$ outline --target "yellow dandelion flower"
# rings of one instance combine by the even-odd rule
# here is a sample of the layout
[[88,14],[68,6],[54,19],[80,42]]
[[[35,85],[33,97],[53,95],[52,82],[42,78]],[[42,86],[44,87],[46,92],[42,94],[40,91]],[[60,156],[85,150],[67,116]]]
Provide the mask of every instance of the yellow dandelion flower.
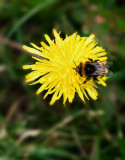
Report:
[[[97,44],[94,39],[95,36],[93,34],[88,37],[81,37],[76,33],[75,33],[70,36],[66,36],[65,40],[61,38],[59,33],[54,29],[53,31],[55,38],[55,40],[51,40],[49,36],[45,34],[45,37],[49,45],[48,45],[43,42],[41,42],[41,47],[39,47],[32,43],[30,44],[34,47],[33,48],[25,46],[24,44],[23,48],[27,51],[30,52],[38,56],[44,57],[44,59],[40,58],[32,57],[38,62],[34,62],[36,63],[32,65],[26,65],[22,67],[25,69],[30,69],[33,71],[27,75],[26,76],[26,81],[29,82],[34,82],[31,84],[35,84],[40,83],[41,87],[37,90],[36,94],[38,94],[45,90],[46,90],[46,93],[44,97],[45,99],[49,94],[53,94],[50,104],[51,105],[62,96],[63,96],[63,103],[65,104],[67,98],[70,103],[74,100],[75,93],[75,91],[84,102],[84,97],[88,97],[86,98],[89,99],[89,95],[92,99],[96,100],[98,94],[96,90],[96,86],[95,81],[100,84],[104,86],[106,86],[105,80],[108,78],[105,76],[99,76],[94,79],[94,76],[89,77],[87,81],[87,76],[85,70],[85,65],[88,61],[88,63],[93,63],[89,61],[98,62],[103,62],[107,60],[105,49],[101,47],[97,46]],[[35,82],[33,81],[36,80]]]

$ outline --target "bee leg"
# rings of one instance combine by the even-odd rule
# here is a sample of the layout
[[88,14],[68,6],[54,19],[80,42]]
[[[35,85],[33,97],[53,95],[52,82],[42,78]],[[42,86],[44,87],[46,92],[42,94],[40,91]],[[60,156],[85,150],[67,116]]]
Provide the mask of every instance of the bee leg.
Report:
[[93,61],[93,59],[89,58],[88,58],[92,63]]
[[93,76],[93,79],[96,80],[97,80],[97,76]]
[[85,84],[89,79],[90,81],[91,77],[86,77],[86,80],[81,84],[79,85]]
[[91,76],[86,77],[86,80],[83,82],[84,84],[91,79]]
[[87,79],[82,83],[85,84],[88,80]]

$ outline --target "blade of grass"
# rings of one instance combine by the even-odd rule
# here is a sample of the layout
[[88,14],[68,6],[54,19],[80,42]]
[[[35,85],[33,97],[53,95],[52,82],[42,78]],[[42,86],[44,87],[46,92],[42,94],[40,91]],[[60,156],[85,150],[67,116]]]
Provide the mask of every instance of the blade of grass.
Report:
[[39,156],[37,155],[41,156],[45,155],[49,156],[53,156],[52,155],[57,157],[61,157],[73,160],[78,160],[78,156],[77,158],[74,154],[69,153],[66,151],[61,149],[55,148],[51,148],[47,147],[49,148],[41,147],[36,147],[34,151],[33,150],[30,156]]
[[100,144],[99,137],[95,137],[94,140],[91,153],[90,158],[92,160],[100,160],[100,146],[99,142]]
[[10,31],[7,36],[7,38],[10,38],[17,29],[29,19],[40,11],[41,11],[46,8],[50,5],[54,3],[55,2],[57,1],[55,0],[48,0],[38,5],[34,8],[32,9],[20,19],[15,23],[17,24],[14,24],[14,25]]
[[53,132],[56,132],[54,131],[66,125],[72,121],[76,118],[82,116],[86,113],[87,113],[86,110],[82,110],[84,109],[77,111],[79,112],[72,113],[74,114],[67,116],[69,117],[66,117],[60,122],[55,125],[50,129],[43,134],[47,135],[45,136],[53,134]]

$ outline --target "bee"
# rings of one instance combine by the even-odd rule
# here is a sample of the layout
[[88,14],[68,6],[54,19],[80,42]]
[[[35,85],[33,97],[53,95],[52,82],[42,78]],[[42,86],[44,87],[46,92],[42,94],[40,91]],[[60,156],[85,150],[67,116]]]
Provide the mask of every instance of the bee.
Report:
[[92,80],[97,80],[97,78],[101,78],[105,76],[107,77],[111,75],[112,75],[112,71],[109,70],[109,68],[112,64],[112,62],[110,61],[102,61],[102,62],[97,60],[93,61],[93,60],[89,58],[88,60],[84,65],[82,62],[77,66],[75,63],[76,67],[77,68],[74,68],[78,74],[82,77],[84,77],[85,75],[86,79],[83,83],[84,84],[89,80],[92,78],[94,79]]

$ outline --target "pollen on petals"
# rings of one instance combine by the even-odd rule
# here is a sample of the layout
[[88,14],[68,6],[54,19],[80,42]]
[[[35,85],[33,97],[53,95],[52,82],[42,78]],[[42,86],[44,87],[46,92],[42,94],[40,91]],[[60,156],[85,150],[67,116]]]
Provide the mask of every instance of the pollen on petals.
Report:
[[34,64],[30,65],[25,65],[24,64],[23,69],[31,69],[31,73],[30,73],[25,77],[27,82],[28,82],[32,85],[39,83],[41,85],[37,91],[36,90],[36,94],[39,94],[45,90],[46,92],[43,98],[45,99],[48,95],[52,94],[52,98],[50,102],[50,105],[52,105],[58,100],[62,97],[63,97],[63,104],[65,104],[67,100],[71,103],[73,101],[76,92],[82,100],[84,103],[85,101],[85,96],[89,101],[90,97],[96,101],[98,94],[96,84],[102,84],[100,85],[106,86],[105,82],[107,78],[106,77],[98,78],[96,82],[98,82],[95,84],[93,78],[92,78],[85,83],[84,82],[86,78],[85,72],[83,72],[84,74],[81,78],[80,74],[76,71],[76,67],[81,63],[85,65],[87,61],[91,61],[89,59],[100,61],[106,61],[107,59],[105,49],[99,46],[97,46],[97,42],[95,42],[95,36],[96,35],[92,34],[88,37],[80,37],[76,32],[69,36],[67,34],[65,39],[60,38],[60,33],[59,33],[54,29],[53,28],[53,33],[55,37],[54,41],[46,34],[44,35],[47,42],[47,44],[43,42],[40,42],[41,46],[38,46],[33,43],[30,43],[32,47],[29,47],[25,45],[23,45],[23,49],[24,49],[29,52],[45,58],[46,59],[41,59],[34,57],[33,57],[36,61]]

